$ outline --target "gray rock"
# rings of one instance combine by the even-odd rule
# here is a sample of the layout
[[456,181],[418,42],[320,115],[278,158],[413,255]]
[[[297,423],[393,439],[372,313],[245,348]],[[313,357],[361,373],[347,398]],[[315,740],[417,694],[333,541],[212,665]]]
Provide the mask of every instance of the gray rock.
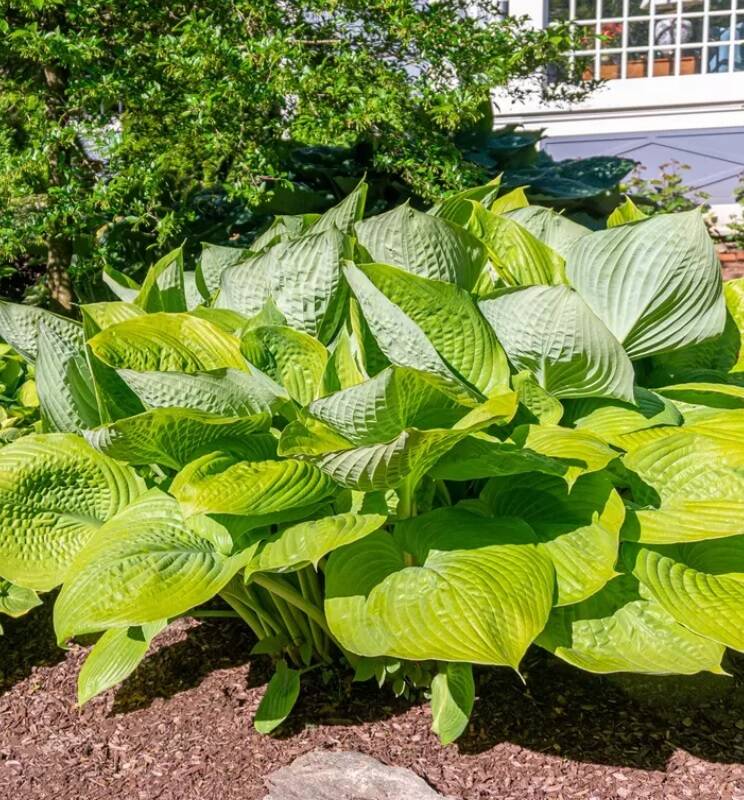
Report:
[[274,772],[267,780],[269,793],[263,800],[446,800],[419,777],[407,769],[387,766],[369,756],[356,752],[330,752],[317,750],[299,757],[290,765]]

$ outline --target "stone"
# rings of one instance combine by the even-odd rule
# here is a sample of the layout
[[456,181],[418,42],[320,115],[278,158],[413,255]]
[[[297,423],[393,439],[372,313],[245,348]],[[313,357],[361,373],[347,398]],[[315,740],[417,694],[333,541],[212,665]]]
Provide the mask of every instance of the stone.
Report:
[[316,750],[299,757],[291,765],[279,769],[267,778],[269,793],[263,800],[449,800],[436,792],[422,779],[409,770],[385,765],[373,758],[358,752],[333,752]]

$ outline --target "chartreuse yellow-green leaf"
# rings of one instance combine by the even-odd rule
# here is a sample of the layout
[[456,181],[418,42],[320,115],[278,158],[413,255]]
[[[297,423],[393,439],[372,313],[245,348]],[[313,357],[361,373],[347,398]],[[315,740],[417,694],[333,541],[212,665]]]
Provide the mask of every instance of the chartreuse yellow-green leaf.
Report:
[[94,354],[103,362],[114,368],[141,371],[177,371],[189,373],[225,368],[246,369],[245,359],[241,355],[239,341],[212,323],[185,313],[154,313],[129,319],[106,328],[89,340],[89,345]]
[[61,583],[72,560],[100,527],[144,491],[144,484],[132,469],[98,452],[81,438],[72,434],[27,435],[0,450],[0,576],[28,588],[45,591]]
[[634,374],[632,364],[618,341],[575,291],[566,286],[529,286],[505,291],[495,298],[481,300],[478,305],[505,349],[510,361],[517,370],[527,370],[533,374],[541,387],[556,398],[608,397],[632,402]]
[[642,220],[649,217],[637,207],[630,198],[626,197],[624,201],[608,216],[607,223],[607,228],[611,228]]
[[345,513],[306,521],[293,525],[279,532],[262,544],[260,550],[246,568],[246,575],[260,571],[279,572],[294,571],[310,564],[316,566],[321,559],[333,550],[361,539],[378,529],[386,522],[387,517],[381,514],[363,514]]
[[269,414],[258,414],[247,417],[222,418],[205,412],[182,408],[156,408],[138,415],[126,418],[85,433],[86,440],[98,450],[118,460],[137,465],[157,463],[177,470],[201,455],[219,450],[228,452],[235,447],[240,448],[245,439],[256,433],[268,430],[271,420]]
[[300,673],[296,670],[289,668],[284,660],[280,660],[277,664],[275,672],[268,684],[266,691],[258,707],[254,720],[254,726],[259,733],[268,734],[276,728],[288,717],[298,698],[300,690]]
[[29,611],[42,604],[37,594],[34,590],[16,585],[5,579],[0,579],[0,613],[15,618],[25,615]]
[[88,655],[78,676],[78,705],[82,706],[92,698],[125,680],[137,667],[144,658],[153,638],[167,626],[167,620],[160,620],[139,626],[133,626],[125,628],[112,628],[104,632],[95,644]]
[[701,636],[740,651],[744,651],[744,536],[738,535],[733,537],[663,546],[624,545],[625,557],[634,574],[653,597],[677,622]]
[[623,533],[624,538],[649,543],[673,543],[732,536],[744,532],[744,445],[681,428],[669,435],[651,440],[624,456],[623,462],[632,477],[634,511]]
[[552,562],[538,549],[536,537],[527,524],[515,519],[488,519],[457,509],[444,508],[398,524],[394,536],[380,531],[332,553],[327,563],[325,611],[329,627],[342,646],[356,654],[371,657],[384,655],[415,660],[436,660],[506,665],[517,669],[524,652],[546,624],[556,584]]
[[204,516],[186,519],[176,499],[157,489],[151,489],[105,524],[78,554],[71,565],[54,609],[54,623],[58,641],[63,642],[73,636],[114,628],[123,628],[160,620],[183,613],[213,597],[253,555],[253,547],[232,556],[233,540],[224,527]]
[[579,602],[595,593],[616,575],[615,566],[618,555],[619,536],[625,515],[624,505],[608,477],[599,471],[580,477],[569,490],[564,480],[556,476],[530,473],[491,479],[480,494],[495,517],[515,517],[523,520],[531,526],[539,541],[538,547],[554,564],[557,582],[556,605],[563,606]]
[[738,358],[731,370],[733,372],[740,372],[744,371],[744,278],[738,278],[724,282],[724,292],[727,308],[729,313],[733,319],[739,334],[739,345]]
[[597,593],[577,604],[554,609],[544,630],[536,643],[578,668],[596,673],[629,672],[647,674],[693,674],[704,671],[722,674],[721,660],[725,650],[720,644],[698,635],[682,625],[632,576],[623,573],[610,581]]
[[292,459],[276,460],[241,460],[237,457],[223,453],[213,453],[195,460],[185,467],[173,480],[171,491],[180,502],[187,515],[207,513],[247,516],[263,516],[314,505],[328,498],[336,488],[334,482],[311,463]]

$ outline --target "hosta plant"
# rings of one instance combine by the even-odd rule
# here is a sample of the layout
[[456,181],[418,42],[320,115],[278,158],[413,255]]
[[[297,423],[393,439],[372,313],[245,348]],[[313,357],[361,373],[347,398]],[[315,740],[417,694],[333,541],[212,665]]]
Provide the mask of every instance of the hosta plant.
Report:
[[58,586],[53,619],[60,645],[82,635],[99,635],[79,676],[80,702],[120,682],[137,667],[153,638],[178,616],[238,616],[256,634],[255,652],[273,656],[277,667],[255,720],[259,730],[270,731],[289,714],[305,671],[334,661],[348,665],[358,680],[389,681],[398,694],[420,688],[430,694],[434,728],[446,744],[464,731],[475,697],[472,664],[516,669],[532,644],[588,672],[721,673],[725,647],[744,651],[744,359],[741,355],[744,283],[722,285],[717,258],[698,211],[648,218],[627,202],[595,233],[543,207],[527,206],[521,190],[499,195],[498,181],[445,199],[425,214],[406,205],[364,220],[365,185],[325,215],[282,216],[246,250],[205,245],[196,273],[185,272],[178,250],[155,265],[140,286],[114,271],[104,277],[120,299],[81,306],[82,323],[11,303],[0,308],[0,332],[35,368],[44,433],[23,437],[0,451],[0,610],[18,615]]

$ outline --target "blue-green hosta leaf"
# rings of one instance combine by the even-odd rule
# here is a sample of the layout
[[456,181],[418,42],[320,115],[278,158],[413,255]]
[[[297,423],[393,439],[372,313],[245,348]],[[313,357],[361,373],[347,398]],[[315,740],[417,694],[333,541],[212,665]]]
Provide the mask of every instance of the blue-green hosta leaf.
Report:
[[61,582],[72,560],[100,526],[143,492],[144,486],[132,469],[99,453],[78,436],[70,434],[28,435],[0,449],[0,576],[29,588],[45,591],[53,588]]
[[517,370],[529,370],[546,391],[558,398],[609,397],[632,401],[634,375],[633,366],[618,341],[575,291],[566,286],[529,286],[506,292],[495,298],[480,301],[479,306]]
[[342,275],[342,262],[353,254],[351,240],[335,227],[317,234],[313,233],[280,243],[245,263],[229,268],[223,272],[217,306],[235,310],[248,317],[252,317],[260,313],[270,298],[286,319],[289,326],[327,343],[332,339],[338,327],[344,310],[347,291]]
[[205,300],[209,300],[220,287],[221,277],[224,271],[249,259],[254,253],[250,250],[242,248],[221,246],[202,242],[202,248],[199,260],[197,264],[195,280],[199,291]]
[[535,532],[540,543],[537,547],[553,562],[557,580],[557,605],[562,606],[580,602],[596,592],[617,574],[614,569],[617,559],[620,531],[625,517],[624,505],[609,479],[603,473],[592,473],[579,478],[570,490],[560,477],[542,474],[520,474],[490,480],[480,495],[496,517],[514,517],[526,521]]
[[284,529],[262,545],[260,550],[246,569],[246,575],[256,572],[282,572],[298,570],[310,564],[316,567],[319,561],[326,555],[342,546],[358,541],[381,527],[387,520],[386,515],[345,513],[313,520],[305,521]]
[[139,371],[172,371],[192,373],[223,368],[246,369],[245,359],[241,355],[239,341],[208,321],[183,313],[156,313],[130,319],[107,328],[90,339],[89,345],[94,354],[106,364],[117,369],[129,369]]
[[677,622],[702,636],[737,650],[744,651],[744,536],[736,536],[714,540],[650,548],[637,545],[625,545],[627,560],[636,576],[652,595]]
[[335,229],[347,234],[352,234],[354,225],[362,220],[364,213],[368,187],[363,179],[343,200],[325,212],[310,226],[313,234]]
[[[349,439],[310,417],[292,424],[283,431],[279,450],[282,454],[308,458],[337,483],[348,488],[364,491],[375,491],[398,487],[406,479],[416,482],[452,447],[471,433],[491,424],[502,423],[511,419],[516,409],[516,398],[513,392],[494,396],[481,406],[475,408],[448,428],[421,429],[413,427],[406,428],[389,441],[356,446]],[[360,426],[362,435],[366,434],[365,428]],[[348,431],[354,433],[352,424]],[[392,421],[387,418],[386,426]]]
[[554,609],[545,629],[537,640],[538,644],[574,666],[595,673],[629,672],[648,674],[693,674],[703,671],[722,673],[721,660],[725,650],[721,645],[697,635],[681,625],[651,596],[647,589],[631,576],[623,574],[614,578],[598,593],[578,604]]
[[486,396],[497,390],[508,387],[509,370],[505,354],[494,333],[467,292],[456,285],[424,278],[384,264],[368,264],[360,267],[347,265],[346,275],[377,343],[392,363],[426,371],[444,378],[446,382],[475,396]]
[[268,734],[280,725],[290,714],[299,696],[300,688],[300,673],[296,670],[289,668],[284,660],[280,660],[277,664],[276,670],[269,683],[255,715],[254,726],[259,733]]
[[328,352],[321,342],[309,335],[284,326],[265,326],[249,331],[243,335],[241,342],[241,351],[250,364],[268,376],[286,390],[287,394],[300,405],[303,406],[325,393],[325,378],[329,356]]
[[18,586],[5,579],[0,579],[0,614],[4,614],[13,618],[17,618],[24,615],[34,608],[42,604],[42,602],[35,591],[24,587]]
[[243,461],[224,453],[214,453],[202,457],[189,464],[175,477],[170,490],[181,503],[187,515],[206,513],[261,517],[287,510],[313,506],[328,498],[336,488],[333,481],[312,464],[291,459],[279,460]]
[[570,253],[566,268],[570,282],[620,342],[632,360],[697,343],[721,334],[724,328],[726,310],[723,296],[719,262],[702,217],[698,211],[658,215],[637,223],[595,232],[578,240]]
[[475,687],[471,665],[466,663],[449,663],[438,664],[438,671],[432,680],[431,693],[432,731],[438,735],[442,744],[446,746],[457,739],[467,729],[475,698]]
[[460,227],[445,220],[416,210],[405,203],[392,210],[368,219],[356,225],[356,233],[359,242],[375,262],[394,265],[407,272],[421,277],[453,284],[468,290],[473,287],[486,259],[485,249],[477,239]]
[[35,360],[38,353],[39,324],[43,322],[47,328],[57,334],[73,346],[83,347],[83,329],[79,323],[34,306],[18,304],[0,300],[0,336],[27,360]]
[[58,641],[63,642],[73,636],[113,628],[123,628],[176,616],[212,598],[253,555],[254,547],[232,556],[233,540],[224,527],[205,517],[185,519],[177,500],[154,488],[135,501],[106,523],[81,551],[71,565],[54,609],[54,623]]
[[587,432],[552,425],[523,425],[515,429],[511,438],[516,444],[548,457],[561,460],[567,467],[564,478],[570,487],[581,474],[601,471],[619,454],[597,437]]
[[205,412],[182,408],[156,408],[135,416],[125,418],[85,433],[86,440],[99,451],[115,459],[136,465],[158,464],[178,470],[194,459],[205,454],[217,451],[230,452],[236,447],[239,451],[245,439],[255,433],[267,431],[272,419],[267,413],[244,417],[223,418]]
[[[102,302],[87,304],[81,306],[83,317],[89,319],[92,324],[92,328],[96,333],[117,323],[139,316],[143,316],[147,313],[133,304],[121,301]],[[85,338],[90,338],[91,333]]]
[[139,626],[133,626],[126,628],[113,628],[103,633],[89,653],[78,676],[78,705],[82,706],[92,698],[125,680],[137,667],[147,654],[151,641],[167,626],[167,620],[162,620]]
[[724,294],[727,308],[729,313],[735,324],[739,334],[739,344],[738,357],[736,362],[731,368],[731,372],[740,372],[744,371],[744,277],[724,282]]
[[203,302],[203,298],[198,288],[196,280],[196,273],[193,271],[184,271],[183,277],[184,283],[184,293],[186,310],[190,311],[194,309]]
[[649,543],[673,543],[732,536],[744,532],[744,446],[724,439],[711,437],[682,428],[669,435],[652,440],[624,456],[623,463],[631,473],[636,510],[623,534],[624,538]]
[[129,276],[113,268],[109,265],[105,265],[102,272],[102,279],[116,297],[120,300],[131,304],[136,298],[140,290],[140,285]]
[[500,276],[511,286],[524,286],[536,284],[552,285],[566,283],[564,259],[553,249],[541,241],[526,228],[509,217],[488,211],[479,204],[472,203],[473,207],[468,229],[484,242],[491,260]]
[[627,197],[609,216],[607,220],[607,228],[612,228],[629,223],[640,221],[649,217],[637,207],[630,198]]
[[682,415],[670,400],[636,385],[634,389],[634,404],[595,398],[579,400],[567,405],[565,422],[572,424],[579,430],[590,433],[610,444],[624,449],[623,444],[623,435],[659,426],[668,426],[671,432],[684,421]]
[[556,252],[563,258],[567,258],[569,250],[576,240],[590,233],[589,229],[571,220],[552,209],[536,205],[530,205],[509,211],[505,216],[515,221],[525,228],[539,240]]
[[379,532],[332,553],[327,564],[325,610],[330,630],[345,649],[367,657],[386,656],[416,660],[439,660],[513,666],[516,670],[526,649],[543,628],[551,607],[555,580],[551,561],[537,550],[530,527],[518,520],[490,520],[456,509],[441,509],[398,525],[395,536]]
[[394,366],[384,370],[374,377],[363,382],[313,401],[307,408],[307,414],[324,423],[356,446],[388,441],[408,427],[428,428],[449,426],[465,415],[468,409],[446,395],[427,379],[426,374],[413,369]]
[[131,370],[120,370],[119,375],[145,406],[151,408],[178,407],[194,409],[225,417],[242,417],[262,413],[276,414],[290,401],[286,391],[273,380],[256,369],[250,372],[234,369],[222,369],[192,374],[176,372],[138,372]]
[[37,340],[38,351],[36,365],[36,386],[45,429],[54,432],[79,432],[100,425],[100,417],[93,387],[93,381],[84,350],[60,336],[41,322]]

